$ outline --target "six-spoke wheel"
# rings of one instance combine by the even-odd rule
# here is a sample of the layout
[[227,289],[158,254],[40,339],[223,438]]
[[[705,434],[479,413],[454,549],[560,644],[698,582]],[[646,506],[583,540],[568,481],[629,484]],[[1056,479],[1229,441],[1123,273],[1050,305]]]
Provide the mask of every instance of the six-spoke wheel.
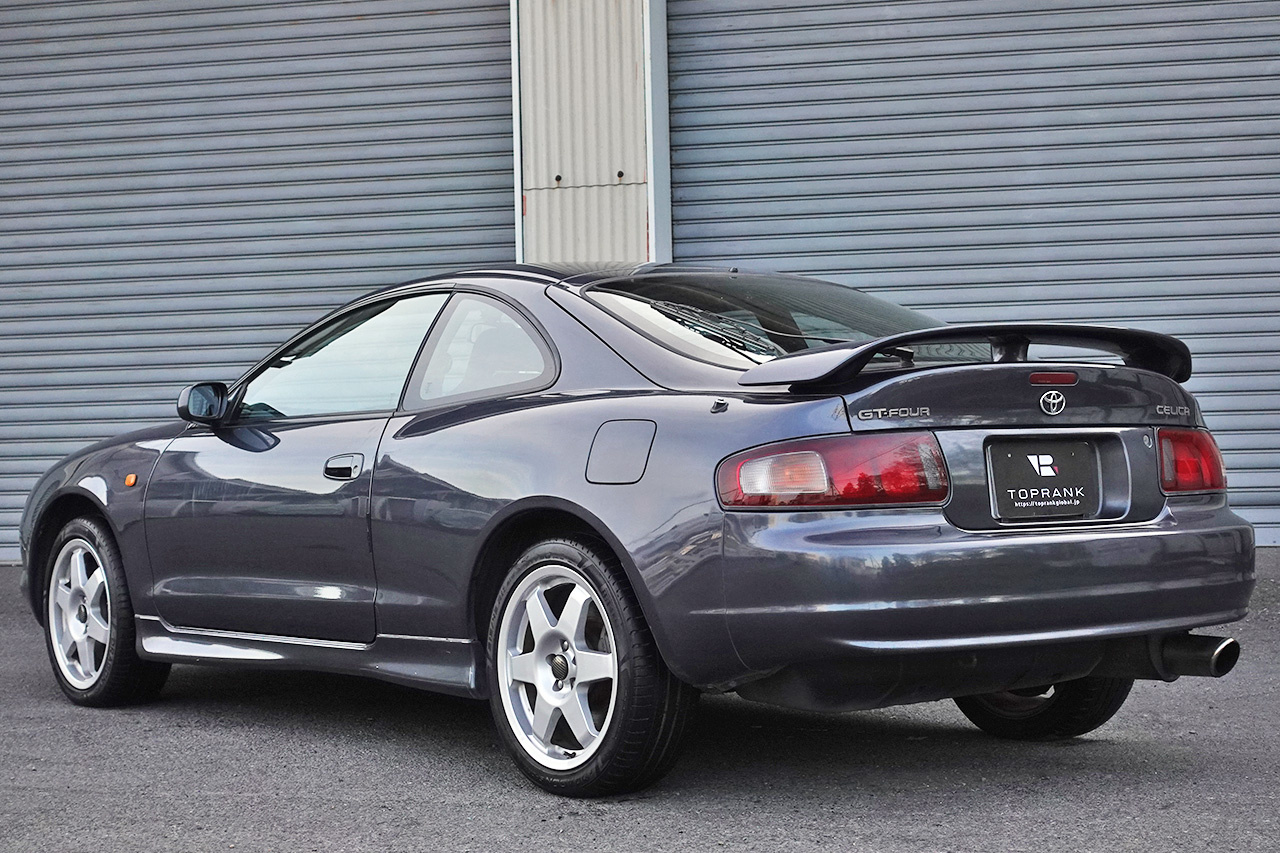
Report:
[[618,668],[612,629],[599,603],[598,596],[587,579],[567,565],[544,565],[525,576],[514,590],[499,627],[497,664],[503,707],[521,745],[532,758],[550,769],[565,770],[581,766],[595,753],[610,722],[617,691]]
[[592,796],[638,789],[663,776],[674,762],[698,693],[674,677],[663,662],[619,564],[608,551],[595,544],[571,540],[547,540],[528,549],[512,567],[496,596],[488,633],[490,695],[494,719],[518,766],[534,782],[555,794]]
[[70,520],[55,537],[46,566],[44,596],[45,643],[60,687],[71,700],[83,705],[108,706],[151,699],[162,687],[170,670],[169,664],[140,660],[135,649],[134,616],[119,552],[111,532],[100,519],[88,516]]
[[66,681],[81,690],[91,687],[100,677],[110,638],[110,608],[107,579],[102,560],[94,546],[86,539],[77,537],[67,541],[57,554],[52,569],[48,599],[48,629],[51,636],[55,662]]

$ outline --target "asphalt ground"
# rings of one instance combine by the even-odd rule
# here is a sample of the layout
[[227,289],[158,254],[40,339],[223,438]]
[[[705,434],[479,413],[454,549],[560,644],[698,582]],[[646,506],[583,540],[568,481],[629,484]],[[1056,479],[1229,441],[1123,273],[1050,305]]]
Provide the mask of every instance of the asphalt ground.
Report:
[[16,594],[11,570],[0,570],[0,852],[9,853],[188,851],[821,850],[874,851],[1161,851],[1276,851],[1280,845],[1280,549],[1265,550],[1251,617],[1229,629],[1244,644],[1242,663],[1222,681],[1185,678],[1172,685],[1141,681],[1116,719],[1093,735],[1056,744],[1011,744],[980,735],[949,702],[833,716],[775,710],[731,697],[707,697],[684,757],[666,781],[638,795],[598,801],[568,801],[546,795],[523,781],[500,747],[485,705],[353,678],[176,666],[161,700],[149,706],[107,711],[78,708],[65,700],[54,683],[38,628]]

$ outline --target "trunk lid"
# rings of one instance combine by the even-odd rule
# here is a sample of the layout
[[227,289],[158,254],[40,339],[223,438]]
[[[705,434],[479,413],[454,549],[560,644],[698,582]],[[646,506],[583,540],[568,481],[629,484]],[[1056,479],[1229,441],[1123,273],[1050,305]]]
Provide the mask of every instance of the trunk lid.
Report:
[[[936,428],[978,426],[1040,426],[1052,429],[1074,426],[1203,426],[1196,400],[1171,379],[1153,372],[1120,366],[1083,364],[1010,363],[957,365],[919,369],[860,373],[849,388],[841,390],[854,432],[894,428]],[[1049,372],[1076,374],[1076,383],[1068,385],[1041,385],[1032,383],[1032,376]]]
[[[954,526],[971,530],[998,530],[1033,526],[1066,527],[1104,523],[1132,523],[1152,520],[1163,510],[1166,500],[1161,488],[1155,428],[1203,426],[1195,399],[1168,377],[1136,368],[1098,364],[998,363],[887,371],[863,371],[842,394],[854,433],[925,428],[936,434],[950,476],[951,495],[943,511]],[[1033,374],[1074,374],[1074,384],[1034,384]]]

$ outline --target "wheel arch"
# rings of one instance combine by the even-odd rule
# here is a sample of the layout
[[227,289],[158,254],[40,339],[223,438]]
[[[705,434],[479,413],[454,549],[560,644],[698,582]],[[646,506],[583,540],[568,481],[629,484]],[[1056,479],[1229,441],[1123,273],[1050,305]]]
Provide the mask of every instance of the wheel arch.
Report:
[[58,533],[72,519],[88,515],[102,520],[113,535],[118,534],[105,509],[92,494],[84,490],[73,488],[59,494],[49,501],[37,516],[33,529],[30,548],[25,565],[26,584],[29,603],[38,622],[43,626],[45,621],[43,610],[44,579],[42,575],[53,543]]
[[492,604],[500,586],[512,564],[521,553],[537,542],[558,536],[583,538],[595,541],[619,561],[643,614],[661,650],[663,643],[633,560],[621,542],[600,519],[577,504],[557,497],[526,498],[511,504],[492,518],[479,538],[480,544],[473,559],[471,581],[468,594],[469,635],[484,647]]

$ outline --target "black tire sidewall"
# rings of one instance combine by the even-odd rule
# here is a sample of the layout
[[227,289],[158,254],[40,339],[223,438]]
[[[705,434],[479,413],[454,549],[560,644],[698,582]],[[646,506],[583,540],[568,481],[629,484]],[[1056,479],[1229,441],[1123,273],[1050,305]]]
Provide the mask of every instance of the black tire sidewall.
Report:
[[[103,522],[95,518],[81,517],[68,522],[59,533],[49,551],[43,573],[42,612],[46,648],[57,682],[66,696],[77,704],[96,706],[115,703],[121,691],[121,657],[136,658],[133,614],[121,558],[115,540]],[[83,539],[92,544],[100,559],[102,568],[106,574],[110,633],[100,675],[93,685],[85,689],[78,688],[65,679],[55,654],[52,627],[49,623],[49,599],[53,568],[63,547],[72,539]]]
[[[638,607],[625,596],[627,592],[606,562],[587,546],[572,541],[545,541],[530,548],[513,565],[497,594],[491,613],[487,636],[487,676],[491,711],[501,738],[522,772],[544,789],[571,796],[590,794],[594,783],[606,774],[613,763],[630,727],[636,688],[634,674],[636,650],[626,626],[638,616]],[[499,628],[513,591],[526,576],[541,567],[552,564],[567,566],[581,574],[590,584],[598,602],[609,621],[617,658],[618,672],[612,717],[598,749],[581,767],[567,771],[559,771],[543,766],[527,753],[513,732],[502,702],[501,688],[498,683],[497,642]]]

